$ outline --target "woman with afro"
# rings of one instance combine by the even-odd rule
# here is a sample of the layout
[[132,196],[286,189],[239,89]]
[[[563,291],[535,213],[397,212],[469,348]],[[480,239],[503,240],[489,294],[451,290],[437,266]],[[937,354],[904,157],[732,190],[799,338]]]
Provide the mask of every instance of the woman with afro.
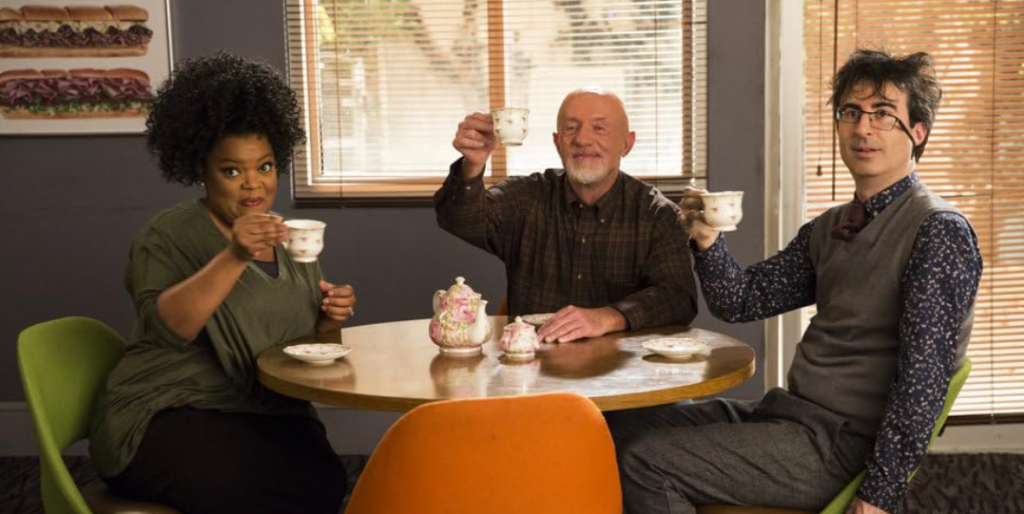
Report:
[[132,342],[110,376],[93,412],[90,452],[98,472],[116,495],[170,505],[187,514],[338,513],[345,490],[346,475],[309,403],[281,396],[262,387],[256,379],[255,357],[268,346],[318,332],[336,330],[351,314],[356,299],[351,288],[326,282],[317,263],[294,263],[281,244],[289,230],[272,211],[279,178],[289,167],[293,148],[304,140],[296,97],[281,76],[270,66],[220,52],[215,56],[184,61],[159,90],[147,123],[149,148],[167,181],[201,186],[204,196],[162,210],[140,232],[130,251],[126,280],[138,316]]

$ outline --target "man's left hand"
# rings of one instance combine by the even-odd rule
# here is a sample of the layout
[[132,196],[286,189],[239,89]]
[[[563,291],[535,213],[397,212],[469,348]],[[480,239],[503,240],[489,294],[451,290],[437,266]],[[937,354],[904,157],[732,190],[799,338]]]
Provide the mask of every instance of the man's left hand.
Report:
[[846,511],[846,514],[888,514],[887,512],[859,498],[854,498]]
[[617,309],[610,307],[591,309],[582,308],[570,305],[560,310],[546,323],[538,330],[538,337],[544,342],[557,342],[561,343],[573,341],[582,338],[600,336],[610,332],[624,330],[627,326],[625,317]]

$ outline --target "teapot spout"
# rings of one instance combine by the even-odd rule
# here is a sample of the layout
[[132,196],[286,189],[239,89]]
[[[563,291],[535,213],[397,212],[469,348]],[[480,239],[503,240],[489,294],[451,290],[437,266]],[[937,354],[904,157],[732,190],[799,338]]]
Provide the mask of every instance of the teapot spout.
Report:
[[474,322],[467,331],[467,336],[471,344],[480,345],[489,340],[492,334],[492,329],[491,322],[487,316],[486,311],[487,300],[480,300],[477,309]]

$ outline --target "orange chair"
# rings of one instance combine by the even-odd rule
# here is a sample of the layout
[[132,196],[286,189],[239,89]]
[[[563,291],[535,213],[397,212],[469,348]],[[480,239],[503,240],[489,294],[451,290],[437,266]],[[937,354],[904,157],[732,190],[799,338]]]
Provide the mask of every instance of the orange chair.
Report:
[[398,420],[385,434],[366,465],[352,494],[345,514],[523,514],[532,513],[589,514],[622,514],[622,499],[613,443],[602,414],[590,400],[575,393],[550,393],[524,396],[439,401],[417,407]]

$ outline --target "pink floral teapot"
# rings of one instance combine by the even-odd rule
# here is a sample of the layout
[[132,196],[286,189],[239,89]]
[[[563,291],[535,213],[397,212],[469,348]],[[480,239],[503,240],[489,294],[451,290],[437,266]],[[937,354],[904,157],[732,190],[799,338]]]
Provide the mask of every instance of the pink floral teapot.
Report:
[[456,277],[456,283],[447,290],[438,290],[433,297],[433,308],[434,314],[429,327],[429,334],[432,341],[439,346],[442,352],[453,354],[471,354],[480,352],[481,345],[490,339],[492,332],[491,323],[485,312],[487,301],[466,284],[464,277]]
[[506,356],[513,360],[527,360],[533,358],[536,352],[540,347],[540,342],[533,325],[526,323],[522,318],[517,316],[514,321],[505,326],[501,337],[499,341],[499,348],[504,351]]

